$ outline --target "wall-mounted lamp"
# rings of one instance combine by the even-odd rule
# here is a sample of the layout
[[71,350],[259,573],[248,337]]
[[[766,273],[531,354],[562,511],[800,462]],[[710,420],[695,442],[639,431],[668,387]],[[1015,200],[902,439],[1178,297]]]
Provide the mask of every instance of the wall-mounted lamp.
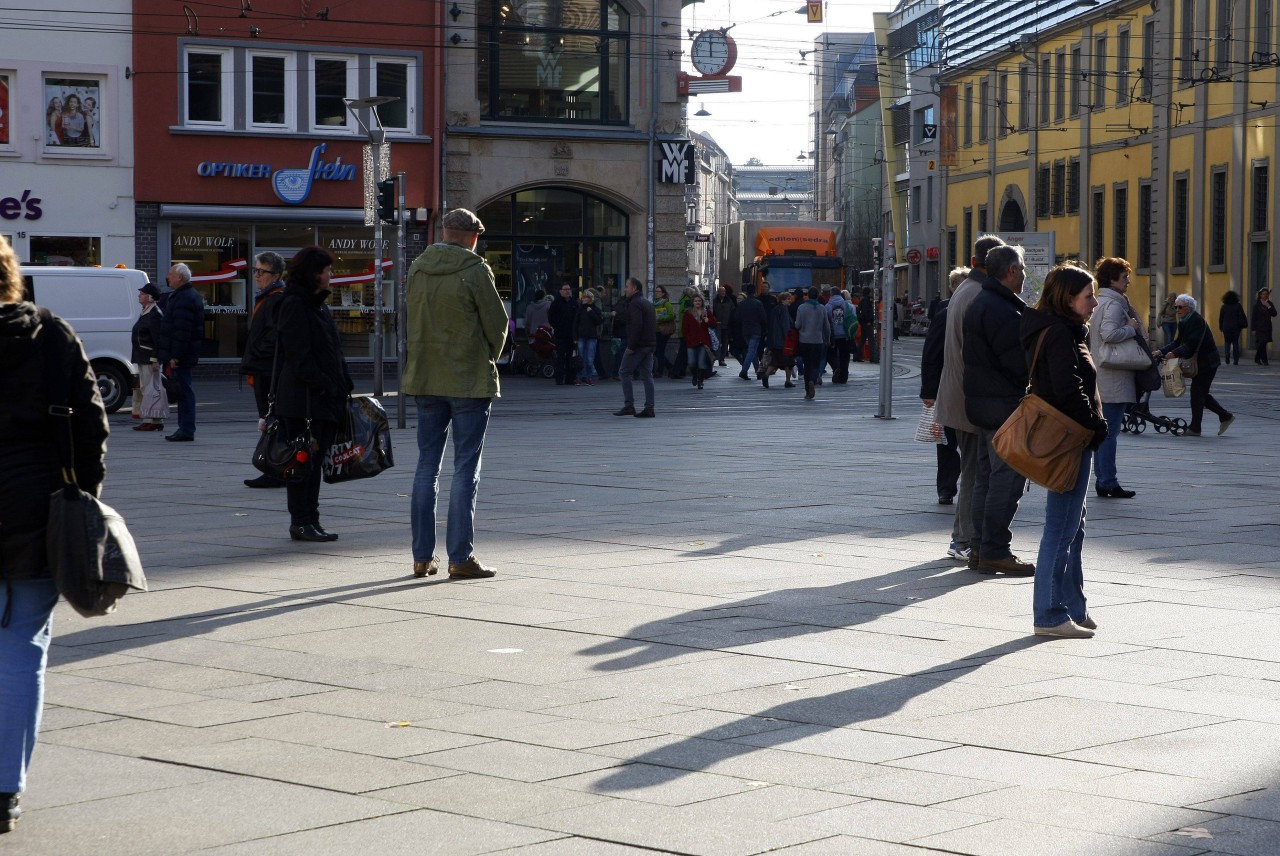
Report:
[[705,105],[700,102],[700,108],[694,115],[698,117],[707,117],[713,115],[705,109]]

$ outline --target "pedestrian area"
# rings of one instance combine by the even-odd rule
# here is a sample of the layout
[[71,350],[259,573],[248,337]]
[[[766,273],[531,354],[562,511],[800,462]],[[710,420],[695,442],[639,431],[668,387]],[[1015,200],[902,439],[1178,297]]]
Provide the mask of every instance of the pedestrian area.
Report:
[[[114,416],[104,499],[124,512],[140,542],[153,590],[126,598],[117,616],[88,622],[58,607],[45,721],[18,830],[0,839],[4,856],[376,854],[687,854],[1089,856],[1266,855],[1280,853],[1280,541],[1275,521],[1277,376],[1264,369],[1220,373],[1214,393],[1241,416],[1226,437],[1176,438],[1151,432],[1120,440],[1120,475],[1135,501],[1090,499],[1084,566],[1097,638],[1055,641],[1030,636],[1031,581],[980,576],[945,558],[952,510],[936,504],[933,448],[915,442],[918,341],[902,343],[893,420],[876,419],[875,366],[856,365],[849,386],[823,385],[812,403],[799,390],[763,389],[726,368],[699,393],[686,382],[658,381],[657,420],[615,418],[617,384],[572,389],[526,379],[505,380],[484,453],[476,555],[501,571],[492,581],[414,580],[407,546],[414,426],[395,432],[398,467],[371,481],[322,488],[322,523],[342,539],[329,545],[290,542],[282,492],[243,488],[255,435],[250,393],[229,381],[203,382],[197,443],[170,445]],[[1014,550],[1034,560],[1044,508],[1043,490],[1032,488],[1018,513]],[[1152,406],[1185,417],[1186,399]]]

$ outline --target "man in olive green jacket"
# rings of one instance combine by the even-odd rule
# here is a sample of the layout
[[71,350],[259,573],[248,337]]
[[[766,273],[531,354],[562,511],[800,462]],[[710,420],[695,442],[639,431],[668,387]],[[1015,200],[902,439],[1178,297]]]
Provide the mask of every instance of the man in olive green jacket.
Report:
[[406,291],[408,313],[406,361],[401,391],[416,398],[419,456],[411,497],[412,550],[415,576],[435,575],[439,568],[436,546],[436,502],[445,443],[452,426],[454,450],[454,469],[449,506],[446,543],[450,578],[490,578],[497,572],[482,565],[473,555],[474,519],[482,450],[492,399],[500,395],[496,361],[503,351],[509,320],[489,266],[474,250],[484,226],[475,214],[465,209],[454,209],[442,218],[443,241],[430,246],[410,266]]

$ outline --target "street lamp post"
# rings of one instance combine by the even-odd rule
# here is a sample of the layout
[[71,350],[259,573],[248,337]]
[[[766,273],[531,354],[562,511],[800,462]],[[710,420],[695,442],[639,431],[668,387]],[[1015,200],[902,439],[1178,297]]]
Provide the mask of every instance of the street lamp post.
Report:
[[[383,279],[383,239],[382,218],[377,210],[377,194],[383,175],[384,159],[389,169],[390,153],[384,128],[378,113],[378,107],[400,99],[390,96],[373,96],[359,99],[345,99],[346,106],[367,136],[372,150],[374,225],[374,362],[373,393],[377,396],[383,395],[384,379],[384,329],[383,316],[384,302]],[[376,127],[370,128],[358,112],[368,108],[374,119]],[[366,178],[366,197],[368,194],[368,182]]]

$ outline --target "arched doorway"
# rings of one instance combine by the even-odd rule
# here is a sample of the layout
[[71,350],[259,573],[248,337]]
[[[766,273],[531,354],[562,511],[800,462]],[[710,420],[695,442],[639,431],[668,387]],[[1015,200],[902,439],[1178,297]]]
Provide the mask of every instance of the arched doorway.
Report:
[[490,201],[476,212],[487,228],[477,248],[493,269],[500,294],[511,306],[512,317],[521,328],[525,310],[538,289],[554,294],[559,282],[569,282],[577,294],[589,286],[600,292],[602,309],[607,313],[620,294],[627,268],[629,219],[623,210],[600,198],[578,190],[560,187],[541,187],[514,192]]
[[1007,199],[1001,209],[998,225],[999,232],[1021,232],[1025,230],[1026,224],[1022,209],[1015,199]]

